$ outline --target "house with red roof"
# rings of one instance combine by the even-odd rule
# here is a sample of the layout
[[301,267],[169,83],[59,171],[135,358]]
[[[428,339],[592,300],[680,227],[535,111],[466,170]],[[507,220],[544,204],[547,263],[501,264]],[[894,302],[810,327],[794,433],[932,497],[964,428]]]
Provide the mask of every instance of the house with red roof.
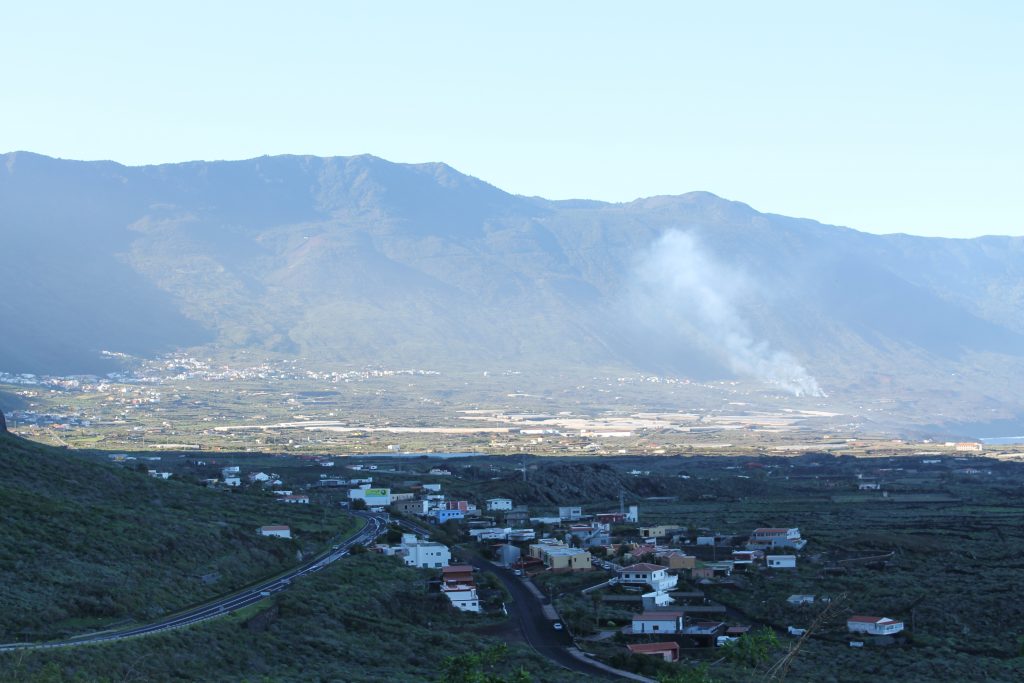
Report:
[[626,646],[632,654],[661,657],[665,662],[674,662],[679,661],[679,644],[673,641],[665,642],[630,644]]
[[904,628],[903,622],[884,617],[866,616],[850,616],[847,621],[847,625],[848,631],[856,633],[866,633],[872,635],[891,635],[901,632]]
[[469,584],[475,583],[473,568],[471,565],[451,565],[442,568],[442,581],[447,583],[452,581],[460,583]]

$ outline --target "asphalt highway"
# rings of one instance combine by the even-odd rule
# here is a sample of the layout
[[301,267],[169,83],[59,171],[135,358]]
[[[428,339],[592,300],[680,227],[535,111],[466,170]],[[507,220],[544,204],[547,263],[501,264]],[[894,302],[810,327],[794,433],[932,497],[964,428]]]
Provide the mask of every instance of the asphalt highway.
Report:
[[287,589],[294,580],[321,570],[326,566],[346,556],[355,544],[368,545],[387,529],[387,516],[367,513],[352,512],[365,520],[364,526],[353,536],[326,552],[290,571],[271,580],[256,584],[224,598],[174,614],[146,625],[79,636],[60,641],[37,643],[19,643],[0,645],[0,651],[28,649],[60,648],[111,641],[140,636],[183,627],[203,621],[227,615],[233,611],[259,602],[276,593]]
[[568,652],[568,648],[574,645],[572,638],[566,629],[557,630],[553,627],[556,622],[543,615],[543,602],[524,585],[524,579],[516,576],[509,570],[477,557],[473,557],[468,560],[473,566],[496,575],[512,596],[513,603],[506,605],[510,618],[517,622],[524,637],[533,649],[541,655],[562,667],[588,676],[603,679],[618,678],[605,670],[575,657]]

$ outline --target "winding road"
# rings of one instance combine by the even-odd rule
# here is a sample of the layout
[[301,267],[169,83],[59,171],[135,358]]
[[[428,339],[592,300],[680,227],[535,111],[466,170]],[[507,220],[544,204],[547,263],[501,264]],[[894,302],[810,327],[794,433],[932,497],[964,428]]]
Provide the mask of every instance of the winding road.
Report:
[[[575,656],[568,650],[575,645],[567,630],[557,630],[553,627],[556,622],[546,615],[543,601],[526,586],[523,579],[514,575],[512,571],[476,556],[470,556],[465,561],[482,571],[487,571],[496,575],[514,599],[506,606],[510,619],[517,623],[526,642],[539,654],[563,668],[598,679],[616,679],[620,677],[607,669]],[[427,538],[431,533],[430,528],[405,520],[396,520],[401,526]]]
[[257,603],[276,593],[287,589],[293,580],[318,571],[349,554],[352,547],[358,544],[367,545],[387,530],[387,515],[353,512],[365,522],[358,532],[332,549],[289,571],[270,580],[258,583],[220,599],[182,611],[145,625],[82,635],[59,641],[35,643],[17,643],[0,645],[0,652],[24,649],[59,648],[113,641],[185,627],[199,622],[224,616],[235,610]]

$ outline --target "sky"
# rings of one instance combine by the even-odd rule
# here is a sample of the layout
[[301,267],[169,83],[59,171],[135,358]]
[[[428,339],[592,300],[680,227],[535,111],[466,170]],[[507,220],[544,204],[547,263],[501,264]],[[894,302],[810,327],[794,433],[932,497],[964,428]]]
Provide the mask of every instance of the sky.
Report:
[[398,162],[442,161],[515,194],[614,201],[703,190],[774,213],[810,218],[872,232],[964,237],[1024,232],[1024,3],[1012,1],[790,2],[301,2],[37,2],[0,3],[0,152],[24,150],[73,159],[110,159],[132,165],[284,154],[345,155],[368,153]]

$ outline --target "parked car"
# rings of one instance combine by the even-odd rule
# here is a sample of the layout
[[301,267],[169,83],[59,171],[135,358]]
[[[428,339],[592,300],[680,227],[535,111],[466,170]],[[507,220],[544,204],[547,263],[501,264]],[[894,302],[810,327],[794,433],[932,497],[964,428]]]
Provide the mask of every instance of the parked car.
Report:
[[563,624],[560,622],[555,622],[553,626],[554,629],[559,631],[563,630]]

